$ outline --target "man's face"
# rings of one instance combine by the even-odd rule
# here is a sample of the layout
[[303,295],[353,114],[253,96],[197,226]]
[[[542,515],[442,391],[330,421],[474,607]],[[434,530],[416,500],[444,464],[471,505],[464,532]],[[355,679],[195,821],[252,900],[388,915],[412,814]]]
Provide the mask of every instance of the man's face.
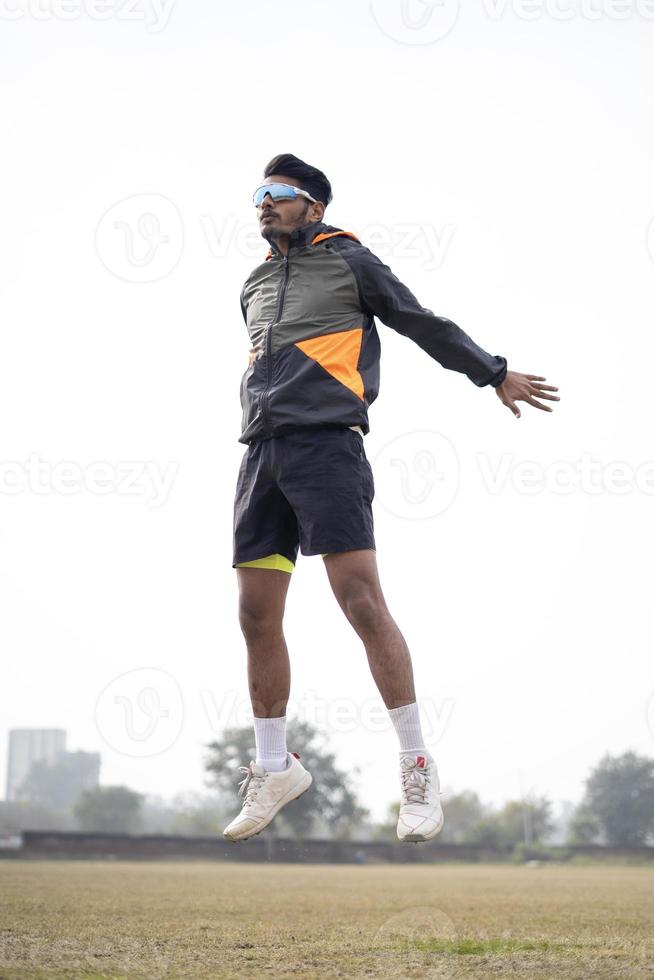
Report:
[[[314,204],[302,196],[292,199],[285,199],[274,201],[267,195],[257,209],[259,224],[262,237],[269,241],[284,235],[288,235],[297,229],[318,220],[322,219],[324,207],[321,203]],[[281,175],[272,175],[264,179],[262,186],[266,184],[283,183],[296,187],[301,187],[297,179]]]

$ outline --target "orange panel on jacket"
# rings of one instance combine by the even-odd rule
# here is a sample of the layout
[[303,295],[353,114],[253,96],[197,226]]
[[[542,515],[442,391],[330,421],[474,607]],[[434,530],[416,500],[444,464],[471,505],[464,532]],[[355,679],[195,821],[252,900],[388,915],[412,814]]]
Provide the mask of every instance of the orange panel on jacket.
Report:
[[295,345],[356,394],[359,398],[363,399],[364,391],[363,379],[357,368],[362,342],[362,328],[326,334],[295,343]]

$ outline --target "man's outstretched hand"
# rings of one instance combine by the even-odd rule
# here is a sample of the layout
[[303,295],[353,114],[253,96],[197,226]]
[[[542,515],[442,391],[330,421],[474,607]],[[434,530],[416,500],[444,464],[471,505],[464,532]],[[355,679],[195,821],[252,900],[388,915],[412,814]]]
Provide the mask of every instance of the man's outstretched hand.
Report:
[[559,397],[555,395],[550,395],[545,392],[558,392],[558,387],[541,384],[546,378],[512,371],[507,371],[504,382],[495,389],[498,396],[504,404],[512,411],[516,418],[520,418],[521,414],[516,402],[520,400],[525,401],[535,407],[545,411],[552,411],[551,407],[541,404],[536,398],[559,401]]

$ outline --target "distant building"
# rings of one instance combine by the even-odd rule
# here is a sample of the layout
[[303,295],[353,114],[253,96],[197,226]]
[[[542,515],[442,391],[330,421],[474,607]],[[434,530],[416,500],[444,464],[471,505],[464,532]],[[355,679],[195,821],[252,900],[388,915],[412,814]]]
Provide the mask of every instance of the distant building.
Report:
[[9,734],[9,745],[6,799],[10,801],[24,800],[45,805],[57,810],[66,810],[74,804],[84,790],[91,789],[98,786],[101,761],[100,753],[79,750],[70,752],[66,750],[66,731],[59,729],[12,729]]
[[66,731],[61,729],[12,729],[9,733],[7,779],[6,788],[6,800],[16,800],[18,791],[26,778],[34,762],[42,761],[52,765],[66,750]]

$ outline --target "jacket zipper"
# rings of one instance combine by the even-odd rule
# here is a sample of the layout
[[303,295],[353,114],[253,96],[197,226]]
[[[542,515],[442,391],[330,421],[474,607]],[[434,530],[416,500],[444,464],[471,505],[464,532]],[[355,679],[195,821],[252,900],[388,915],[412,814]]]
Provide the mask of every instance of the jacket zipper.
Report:
[[261,403],[264,422],[268,431],[273,432],[268,409],[269,393],[272,381],[272,327],[279,322],[282,316],[285,296],[289,275],[289,260],[288,255],[284,255],[284,276],[280,293],[276,317],[270,324],[267,331],[266,340],[267,374],[267,383],[263,393]]

